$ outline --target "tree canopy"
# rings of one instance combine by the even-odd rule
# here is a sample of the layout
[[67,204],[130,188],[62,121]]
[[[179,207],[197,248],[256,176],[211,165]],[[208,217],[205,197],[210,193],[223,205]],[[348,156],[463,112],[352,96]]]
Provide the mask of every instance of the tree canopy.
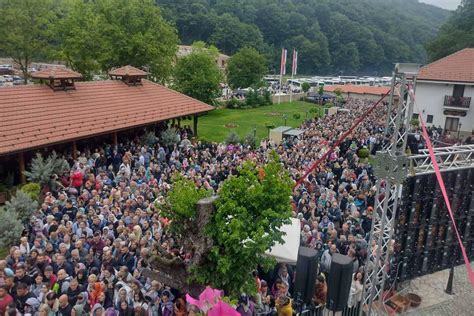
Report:
[[246,47],[241,49],[229,59],[227,69],[227,80],[231,88],[235,89],[238,88],[246,88],[258,84],[263,78],[267,71],[265,57],[255,49]]
[[147,69],[153,79],[161,83],[168,79],[172,71],[172,63],[176,57],[178,39],[175,29],[162,19],[159,9],[152,0],[97,0],[95,1],[74,1],[68,13],[57,26],[59,53],[59,58],[63,59],[75,70],[80,72],[87,78],[97,71],[107,71],[112,68],[129,64],[136,67]]
[[209,104],[213,104],[215,98],[218,97],[220,90],[220,83],[223,78],[221,70],[218,67],[215,61],[218,52],[215,47],[205,47],[201,44],[194,45],[191,54],[179,58],[175,66],[173,79],[175,88],[179,91],[189,96]]
[[427,45],[428,54],[431,61],[436,60],[451,54],[464,48],[474,48],[474,0],[463,0],[458,8],[448,20],[441,28],[438,36]]
[[[360,73],[371,74],[389,72],[393,66],[393,62],[425,62],[427,57],[424,45],[435,37],[439,27],[448,17],[449,11],[414,0],[281,0],[277,1],[271,0],[188,0],[185,5],[179,1],[157,0],[165,18],[176,26],[181,40],[186,44],[199,40],[214,44],[225,53],[232,54],[244,47],[252,47],[266,55],[272,72],[279,73],[280,54],[282,45],[291,50],[295,47],[299,52],[299,74],[351,74]],[[465,19],[466,24],[473,20]]]
[[48,54],[48,42],[51,38],[52,34],[50,27],[55,21],[55,17],[52,0],[26,0],[22,1],[0,0],[0,55],[12,58],[14,62],[18,64],[24,76],[26,82],[28,75],[28,66],[34,59],[43,58]]
[[290,198],[292,186],[292,182],[287,172],[282,166],[275,153],[266,166],[259,167],[250,162],[245,163],[243,167],[239,169],[239,176],[227,178],[219,192],[219,197],[216,202],[217,208],[206,228],[206,233],[213,241],[213,245],[205,263],[195,268],[195,277],[200,283],[207,284],[226,290],[226,292],[235,297],[242,292],[251,293],[256,291],[255,283],[251,272],[259,266],[268,267],[274,262],[263,255],[275,242],[282,242],[282,234],[279,228],[290,220],[291,212]]

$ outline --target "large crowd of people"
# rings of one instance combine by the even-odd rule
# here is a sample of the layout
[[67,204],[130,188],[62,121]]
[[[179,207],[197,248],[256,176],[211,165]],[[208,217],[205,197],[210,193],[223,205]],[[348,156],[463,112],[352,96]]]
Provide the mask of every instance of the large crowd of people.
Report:
[[[71,166],[70,173],[55,176],[55,183],[44,197],[40,209],[35,212],[29,227],[4,260],[0,260],[0,315],[156,315],[171,316],[194,315],[197,309],[186,302],[184,293],[142,276],[141,272],[154,247],[158,244],[169,252],[184,259],[188,254],[182,253],[178,243],[167,229],[168,219],[162,217],[156,205],[162,203],[171,187],[171,175],[176,171],[193,180],[197,186],[216,191],[226,178],[237,173],[237,167],[249,158],[264,164],[270,151],[275,150],[295,180],[300,178],[304,173],[373,103],[369,100],[349,99],[345,106],[347,110],[332,116],[308,120],[303,124],[304,134],[297,138],[286,139],[278,146],[265,138],[256,149],[238,144],[197,144],[189,127],[176,128],[180,140],[173,148],[166,148],[157,143],[151,146],[136,137],[125,140],[116,147],[109,144],[90,148],[82,148],[74,160],[71,153],[64,153]],[[374,173],[368,161],[359,157],[357,153],[365,147],[371,153],[380,148],[384,142],[385,106],[379,106],[328,157],[322,164],[312,171],[292,196],[293,216],[301,220],[301,245],[320,250],[320,272],[315,283],[313,305],[322,306],[326,303],[327,279],[333,253],[340,253],[353,258],[354,266],[349,307],[355,306],[361,301],[364,264],[368,256],[377,249],[375,245],[367,245],[376,196]],[[241,294],[236,310],[243,315],[291,315],[291,302],[297,300],[294,291],[294,267],[280,263],[271,273],[256,275],[258,288],[256,295]]]

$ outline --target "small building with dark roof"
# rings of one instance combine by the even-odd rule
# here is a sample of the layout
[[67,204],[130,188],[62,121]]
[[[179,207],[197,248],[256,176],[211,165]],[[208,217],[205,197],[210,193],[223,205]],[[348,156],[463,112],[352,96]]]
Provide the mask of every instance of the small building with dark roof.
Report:
[[25,160],[31,157],[34,151],[59,145],[71,147],[74,156],[77,151],[77,142],[95,137],[110,137],[110,141],[116,145],[121,132],[132,129],[148,127],[158,123],[171,120],[179,122],[181,118],[192,117],[194,135],[197,135],[198,116],[211,111],[214,107],[146,79],[147,73],[130,65],[110,71],[111,80],[80,82],[82,75],[69,69],[55,68],[35,72],[32,78],[40,80],[44,84],[0,88],[0,161],[0,177],[3,177],[14,162],[18,165],[19,176],[25,168]]

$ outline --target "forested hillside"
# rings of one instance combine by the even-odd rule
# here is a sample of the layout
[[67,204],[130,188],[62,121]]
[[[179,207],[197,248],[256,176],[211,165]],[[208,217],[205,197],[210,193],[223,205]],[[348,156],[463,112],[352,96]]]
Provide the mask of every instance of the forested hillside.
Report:
[[213,44],[227,54],[232,54],[242,47],[251,45],[268,56],[270,70],[278,71],[279,55],[282,46],[290,49],[295,48],[299,50],[299,72],[307,74],[366,74],[370,75],[388,73],[392,68],[393,62],[426,62],[427,57],[424,45],[435,37],[440,26],[449,17],[449,11],[421,3],[416,0],[156,0],[165,18],[176,26],[182,44],[189,44],[197,40],[202,40]]

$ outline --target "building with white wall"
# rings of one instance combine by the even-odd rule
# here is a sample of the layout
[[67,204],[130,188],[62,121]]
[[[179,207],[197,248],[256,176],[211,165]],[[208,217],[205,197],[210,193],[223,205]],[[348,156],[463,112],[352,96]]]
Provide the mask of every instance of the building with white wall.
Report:
[[474,111],[472,103],[472,99],[474,99],[474,48],[467,48],[422,67],[419,73],[416,85],[416,106],[414,110],[415,115],[422,115],[423,120],[430,126],[440,126],[445,130],[453,134],[460,131],[463,136],[468,136],[474,133]]

